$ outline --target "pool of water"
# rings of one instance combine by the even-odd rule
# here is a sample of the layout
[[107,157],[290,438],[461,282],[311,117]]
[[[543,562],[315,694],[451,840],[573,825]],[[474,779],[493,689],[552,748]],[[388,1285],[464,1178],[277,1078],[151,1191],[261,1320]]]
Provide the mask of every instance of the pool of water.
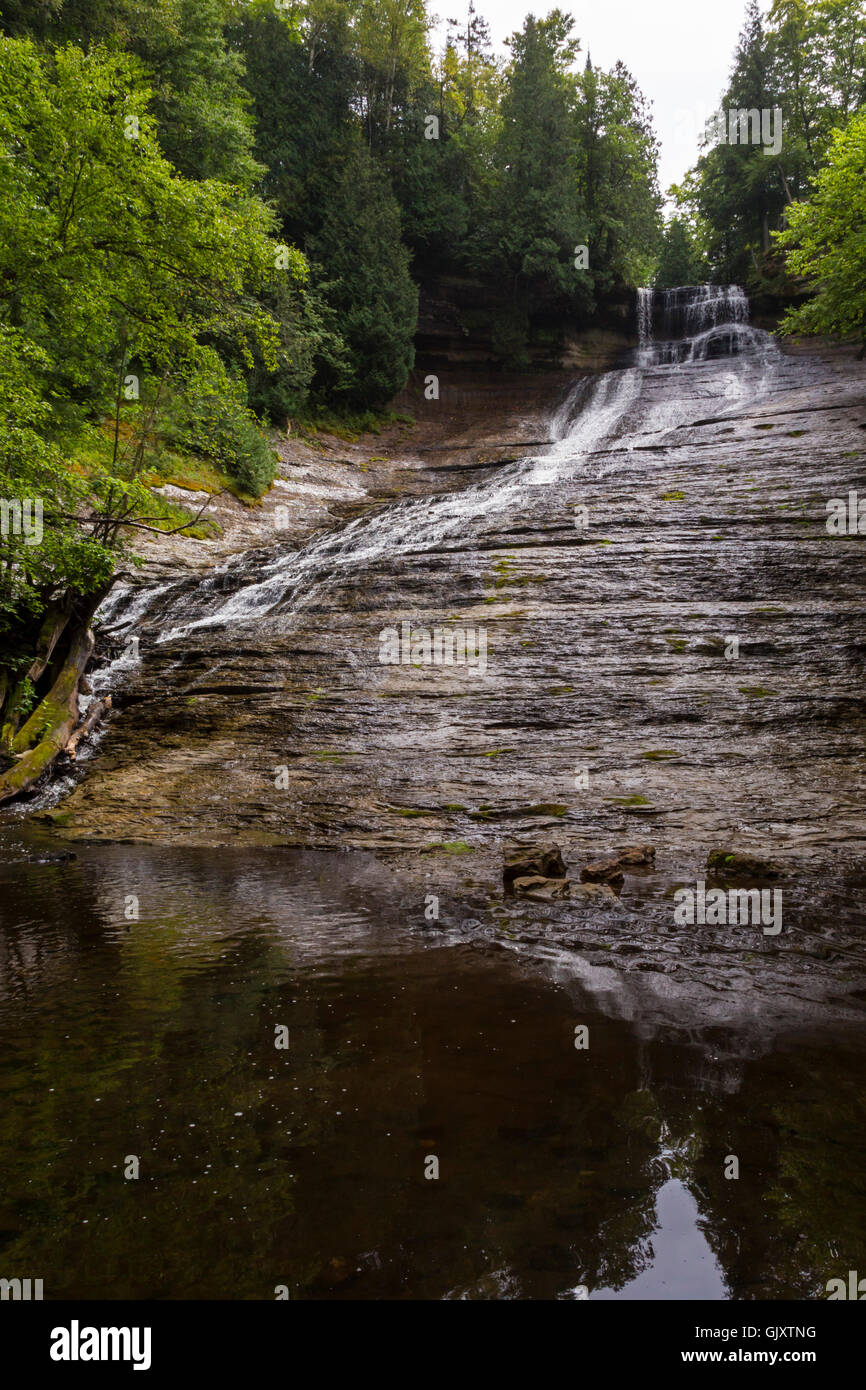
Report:
[[274,1298],[278,1287],[297,1298],[823,1298],[827,1280],[863,1266],[866,1229],[866,1030],[836,1023],[707,1026],[699,1015],[672,1023],[644,1015],[616,986],[593,992],[577,953],[515,947],[469,925],[445,931],[431,925],[395,873],[367,853],[81,847],[71,862],[47,862],[33,834],[9,828],[0,848],[0,1277],[43,1278],[46,1298]]

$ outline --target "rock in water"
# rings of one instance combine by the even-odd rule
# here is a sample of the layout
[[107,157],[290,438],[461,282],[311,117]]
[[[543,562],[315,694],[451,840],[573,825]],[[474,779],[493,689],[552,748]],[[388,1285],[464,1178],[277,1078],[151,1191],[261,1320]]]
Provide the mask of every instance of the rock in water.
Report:
[[521,847],[506,851],[504,863],[503,878],[506,892],[512,891],[516,880],[534,877],[545,879],[564,880],[566,876],[566,870],[559,847],[555,845],[544,847]]
[[572,886],[566,878],[552,879],[539,876],[529,876],[514,880],[513,888],[515,895],[521,897],[540,902],[556,902],[565,900],[594,905],[617,903],[617,896],[608,884],[586,883]]
[[570,896],[570,886],[567,878],[550,878],[540,875],[530,875],[513,879],[513,891],[516,895],[540,901],[550,901],[566,899]]
[[624,876],[618,860],[612,859],[605,861],[599,861],[585,865],[581,871],[580,879],[584,883],[608,883],[618,894],[624,885]]
[[711,851],[707,860],[707,870],[715,874],[752,878],[775,878],[780,876],[780,869],[771,863],[751,854],[720,849]]
[[618,863],[625,866],[654,864],[655,858],[655,847],[651,845],[645,845],[627,846],[618,851],[615,857]]
[[617,895],[608,884],[584,883],[573,887],[571,894],[572,901],[600,904],[611,904],[617,902]]

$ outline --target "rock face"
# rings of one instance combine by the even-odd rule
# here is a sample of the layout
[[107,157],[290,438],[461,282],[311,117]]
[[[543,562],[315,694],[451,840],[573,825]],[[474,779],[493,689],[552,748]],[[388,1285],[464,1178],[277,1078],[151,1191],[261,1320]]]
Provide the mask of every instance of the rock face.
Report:
[[[513,306],[511,285],[494,277],[442,276],[423,279],[421,287],[420,308],[416,346],[419,361],[429,361],[435,371],[463,363],[502,364],[501,347],[497,346],[496,321]],[[563,307],[551,307],[529,324],[526,345],[527,358],[534,364],[555,365],[576,369],[610,370],[635,341],[633,293],[597,304],[591,324],[563,322]]]
[[526,883],[529,879],[556,880],[565,881],[566,871],[559,846],[554,845],[545,847],[520,848],[506,852],[503,873],[503,881],[507,893],[513,887],[517,892],[516,883],[520,881]]
[[[573,864],[594,862],[600,848],[650,840],[680,883],[704,876],[708,852],[726,844],[782,866],[853,866],[862,861],[863,594],[862,537],[827,534],[826,499],[866,492],[866,393],[861,366],[838,356],[786,356],[765,347],[739,356],[642,366],[577,383],[551,426],[560,443],[440,497],[407,496],[291,549],[280,545],[235,558],[219,574],[169,585],[136,622],[142,660],[116,692],[116,711],[79,784],[59,807],[69,836],[205,845],[296,845],[363,848],[413,855],[435,844],[466,844],[459,872],[485,863],[492,883],[501,884],[502,844],[557,842]],[[382,630],[399,633],[484,632],[484,661],[435,662],[419,640],[397,663],[380,660]],[[509,876],[562,878],[565,866],[523,862]]]

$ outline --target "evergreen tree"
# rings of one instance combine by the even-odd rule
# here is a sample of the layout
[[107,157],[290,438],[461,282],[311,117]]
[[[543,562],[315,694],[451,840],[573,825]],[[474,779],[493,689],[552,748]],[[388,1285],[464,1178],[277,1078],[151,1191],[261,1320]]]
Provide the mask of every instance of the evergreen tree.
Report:
[[330,186],[324,203],[320,229],[307,243],[311,257],[328,276],[322,292],[335,312],[349,353],[350,379],[334,380],[332,370],[324,365],[316,384],[354,408],[380,408],[404,386],[414,361],[414,335],[417,324],[418,294],[409,272],[409,254],[402,241],[400,212],[384,174],[378,168],[359,140]]
[[657,287],[663,289],[692,285],[700,280],[699,260],[685,224],[678,217],[673,217],[665,226],[658,268],[654,282]]

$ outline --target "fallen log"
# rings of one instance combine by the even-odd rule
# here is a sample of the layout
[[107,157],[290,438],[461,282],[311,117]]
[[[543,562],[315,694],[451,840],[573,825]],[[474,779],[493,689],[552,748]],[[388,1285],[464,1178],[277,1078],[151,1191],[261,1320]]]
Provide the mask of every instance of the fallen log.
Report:
[[74,731],[68,741],[64,750],[72,760],[76,761],[76,751],[79,744],[83,739],[87,738],[97,724],[112,707],[112,695],[108,695],[92,703],[84,719]]
[[62,602],[49,604],[37,641],[34,659],[24,679],[11,686],[5,677],[0,695],[0,708],[3,712],[0,746],[6,754],[11,751],[17,728],[20,709],[29,691],[46,670],[53,654],[58,641],[65,631],[73,613],[72,598],[66,597]]
[[0,776],[0,803],[18,795],[33,785],[52,764],[67,743],[78,721],[78,683],[93,653],[95,641],[92,631],[84,628],[75,636],[67,659],[49,692],[41,701],[12,741],[12,752],[18,760]]

